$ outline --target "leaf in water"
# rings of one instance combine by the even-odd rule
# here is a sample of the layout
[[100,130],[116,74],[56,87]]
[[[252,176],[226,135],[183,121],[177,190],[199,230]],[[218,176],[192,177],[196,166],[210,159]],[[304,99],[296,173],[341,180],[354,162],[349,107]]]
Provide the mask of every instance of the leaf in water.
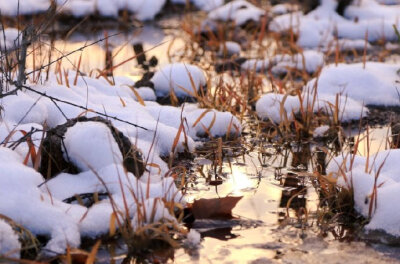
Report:
[[242,196],[238,197],[227,197],[219,198],[203,199],[195,200],[192,206],[192,212],[196,220],[197,219],[211,219],[209,218],[229,219],[233,218],[232,215],[232,210],[240,200]]

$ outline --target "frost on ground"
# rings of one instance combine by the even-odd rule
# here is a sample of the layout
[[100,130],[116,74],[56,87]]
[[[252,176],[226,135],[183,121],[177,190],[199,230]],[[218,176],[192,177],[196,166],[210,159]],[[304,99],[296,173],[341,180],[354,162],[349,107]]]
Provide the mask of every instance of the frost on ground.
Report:
[[[334,158],[330,163],[327,169],[328,174],[330,171],[338,180],[338,185],[347,188],[353,188],[354,194],[355,209],[362,215],[367,218],[371,216],[369,223],[365,227],[366,230],[377,230],[384,231],[391,235],[400,237],[400,228],[399,224],[400,220],[400,202],[398,193],[400,188],[399,164],[400,154],[400,149],[391,149],[393,150],[382,151],[369,157],[355,156],[339,156]],[[376,186],[376,192],[373,191]]]

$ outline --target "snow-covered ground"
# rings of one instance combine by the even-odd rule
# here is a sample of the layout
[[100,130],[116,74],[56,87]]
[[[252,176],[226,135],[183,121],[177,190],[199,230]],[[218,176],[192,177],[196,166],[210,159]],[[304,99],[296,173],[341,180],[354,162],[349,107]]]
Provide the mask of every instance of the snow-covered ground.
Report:
[[[32,233],[50,237],[43,253],[50,255],[64,253],[67,247],[79,247],[82,237],[94,238],[109,232],[111,226],[125,218],[130,219],[133,229],[157,221],[176,221],[167,203],[186,203],[184,195],[178,190],[163,158],[193,150],[204,138],[240,135],[242,131],[241,121],[229,112],[200,108],[198,104],[184,104],[178,107],[159,105],[155,98],[173,95],[180,97],[196,97],[209,82],[207,73],[198,66],[187,63],[171,63],[160,67],[151,79],[155,89],[147,87],[134,88],[132,79],[116,76],[113,84],[103,78],[96,79],[70,71],[63,78],[51,73],[48,81],[41,83],[27,83],[34,91],[26,89],[0,99],[2,110],[0,126],[0,199],[0,213],[29,229]],[[241,65],[241,74],[247,74],[251,71],[270,71],[275,74],[284,74],[293,69],[316,76],[306,83],[300,95],[270,93],[264,94],[255,104],[259,118],[277,123],[292,120],[303,108],[333,116],[335,107],[342,122],[360,119],[367,115],[369,105],[400,106],[398,86],[400,65],[376,62],[328,64],[323,52],[337,46],[339,50],[372,49],[371,43],[380,40],[391,41],[398,40],[392,25],[399,25],[400,7],[398,2],[390,2],[390,6],[381,4],[373,0],[362,0],[346,9],[344,18],[335,13],[336,0],[323,0],[318,8],[306,15],[291,5],[280,5],[272,8],[272,13],[277,15],[270,23],[269,30],[282,33],[293,29],[297,36],[297,44],[305,49],[291,56],[281,52],[268,58],[249,59]],[[393,150],[379,153],[368,158],[356,156],[350,169],[349,159],[337,157],[330,163],[328,171],[336,174],[339,186],[354,189],[356,210],[367,218],[373,208],[367,230],[383,230],[395,236],[400,236],[400,212],[397,208],[397,193],[400,188],[397,163],[399,151]],[[139,150],[147,163],[144,175],[137,175],[125,169],[123,154],[109,127],[100,122],[78,122],[67,129],[63,137],[63,157],[78,169],[77,175],[64,171],[47,180],[35,170],[35,162],[31,152],[38,153],[44,130],[54,128],[80,116],[94,117],[103,116]],[[129,10],[140,20],[152,20],[162,9],[167,0],[56,0],[59,12],[79,17],[94,14],[115,18],[120,10]],[[238,0],[224,4],[223,0],[191,0],[196,7],[208,12],[207,19],[214,23],[232,21],[239,26],[249,21],[260,22],[266,11],[246,1]],[[19,0],[19,7],[16,1],[0,1],[1,14],[12,16],[45,12],[50,4],[50,0]],[[8,223],[0,219],[0,255],[19,257],[20,244],[16,235]],[[76,194],[107,193],[108,197],[87,208],[77,203],[62,202]],[[18,44],[19,32],[8,27],[0,39],[0,50],[12,49]],[[244,53],[239,43],[225,41],[219,47],[218,54],[224,57]],[[25,142],[8,147],[30,131],[36,131],[31,137],[34,147]],[[196,246],[200,240],[199,234],[191,230],[186,243]],[[314,130],[314,137],[322,136],[330,127],[320,126]],[[376,199],[371,199],[374,187],[378,187]],[[186,4],[184,0],[171,0],[177,4]]]
[[[241,135],[241,125],[239,120],[230,113],[213,110],[200,109],[196,104],[185,104],[180,107],[163,106],[153,101],[139,101],[131,89],[132,81],[127,78],[116,78],[116,85],[111,85],[105,80],[80,76],[74,86],[75,72],[70,72],[69,86],[58,83],[56,76],[52,74],[48,82],[41,84],[27,84],[42,94],[26,90],[1,99],[1,104],[4,109],[0,126],[0,142],[13,142],[32,129],[42,130],[44,125],[53,128],[64,123],[69,119],[84,115],[88,117],[98,116],[95,112],[106,114],[113,125],[126,136],[142,152],[144,160],[148,161],[147,171],[140,179],[123,168],[123,157],[119,148],[109,129],[105,124],[91,121],[87,122],[78,122],[66,131],[63,141],[64,158],[73,163],[79,170],[79,174],[61,173],[47,181],[34,169],[31,158],[26,159],[30,149],[27,143],[20,144],[13,150],[4,147],[0,147],[0,199],[10,202],[0,204],[0,213],[9,217],[35,234],[47,235],[51,238],[44,249],[44,253],[49,254],[63,253],[67,246],[78,247],[82,236],[93,237],[109,232],[110,226],[110,217],[117,212],[121,218],[130,218],[134,227],[162,219],[171,220],[175,219],[168,211],[161,200],[185,204],[185,199],[175,185],[173,178],[167,176],[169,168],[160,157],[167,157],[173,152],[193,151],[197,140],[206,137],[223,136],[227,133]],[[184,87],[191,85],[190,79],[186,74],[186,66],[182,64],[168,66],[180,69],[179,75],[168,73],[168,78],[155,77],[156,88],[163,87],[169,90],[170,81]],[[109,194],[110,198],[101,201],[88,208],[78,204],[68,204],[61,201],[75,195],[96,192]],[[205,84],[205,77],[200,69],[196,67],[193,73],[194,83]],[[138,92],[144,99],[155,98],[154,91],[149,88],[139,88]],[[31,136],[37,153],[43,133],[38,131]],[[155,218],[140,219],[140,211],[151,212],[153,207],[156,213]],[[86,111],[59,100],[70,102],[86,107],[91,110]],[[8,248],[14,245],[10,239]],[[42,95],[45,94],[59,101],[57,101]]]
[[[98,14],[107,17],[118,17],[118,11],[126,10],[133,13],[138,20],[152,20],[162,9],[165,6],[166,0],[93,0],[56,0],[57,9],[59,13],[67,14],[77,17],[83,17],[89,15]],[[47,12],[51,4],[52,0],[20,0],[18,1],[0,1],[0,9],[3,15],[10,16],[15,16],[18,14],[28,15]],[[198,8],[202,10],[209,11],[217,8],[223,4],[223,0],[192,0],[191,2]],[[171,2],[175,4],[186,4],[187,0],[172,0]]]
[[332,173],[338,180],[338,185],[348,189],[353,187],[354,195],[355,209],[366,218],[371,217],[369,223],[365,226],[366,230],[377,230],[384,231],[394,236],[400,237],[400,225],[399,227],[400,216],[398,192],[400,187],[399,167],[400,149],[393,149],[380,152],[369,157],[346,155],[335,157],[329,164],[327,171]]
[[303,48],[326,47],[335,41],[335,36],[346,41],[351,40],[356,40],[361,41],[367,39],[372,42],[380,40],[395,41],[397,37],[393,29],[393,25],[399,26],[400,9],[400,5],[392,5],[388,6],[380,4],[374,0],[365,0],[357,1],[347,8],[343,17],[334,12],[338,3],[334,0],[321,0],[321,5],[316,9],[305,15],[300,11],[292,12],[275,17],[271,23],[269,29],[278,32],[286,32],[291,30],[298,35],[297,44]]
[[302,52],[294,54],[293,56],[286,54],[279,54],[275,55],[270,58],[262,59],[250,59],[244,62],[241,66],[242,70],[258,71],[267,70],[271,67],[271,71],[276,74],[286,73],[288,69],[296,69],[300,71],[305,71],[309,73],[314,73],[324,65],[324,55],[322,52],[311,50],[306,50]]

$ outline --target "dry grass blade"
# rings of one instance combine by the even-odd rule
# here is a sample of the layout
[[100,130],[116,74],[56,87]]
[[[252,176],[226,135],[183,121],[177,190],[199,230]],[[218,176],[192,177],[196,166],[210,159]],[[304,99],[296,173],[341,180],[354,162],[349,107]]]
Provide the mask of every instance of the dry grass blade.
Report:
[[153,167],[158,169],[158,174],[161,174],[161,168],[159,164],[153,163],[147,163],[146,166]]
[[195,98],[199,97],[196,95],[198,94],[191,91],[180,85],[176,84],[179,88],[185,92],[190,96]]
[[117,227],[116,229],[116,217],[117,217],[115,212],[113,212],[110,216],[110,220],[109,227],[110,225],[109,232],[109,236],[111,237],[115,235]]
[[212,111],[211,109],[206,109],[208,110],[203,111],[201,114],[196,120],[193,124],[192,127],[196,127],[196,125],[200,122],[202,118],[204,118],[206,114]]
[[94,264],[96,259],[96,257],[99,247],[101,244],[101,240],[98,240],[94,246],[93,247],[86,261],[86,264]]
[[179,142],[179,140],[181,136],[181,134],[184,128],[184,125],[182,121],[181,123],[178,130],[173,142],[172,149],[171,151],[174,155],[177,146]]
[[133,92],[136,97],[138,101],[141,105],[145,106],[145,103],[143,99],[137,91],[133,86],[129,86]]
[[196,98],[198,97],[197,90],[197,88],[194,81],[193,77],[191,73],[188,69],[185,63],[184,65],[190,80],[191,86],[191,87]]
[[124,100],[119,96],[120,101],[123,107],[126,107],[126,104]]
[[79,74],[80,70],[80,68],[82,57],[82,53],[81,53],[78,61],[78,65],[76,69],[76,74],[75,76],[73,85],[76,86],[77,84]]
[[26,137],[26,142],[28,145],[29,149],[23,163],[26,165],[28,164],[29,155],[31,158],[32,164],[35,164],[36,162],[37,155],[35,147],[32,141],[30,136],[26,136],[29,134],[26,131],[22,130],[19,131]]

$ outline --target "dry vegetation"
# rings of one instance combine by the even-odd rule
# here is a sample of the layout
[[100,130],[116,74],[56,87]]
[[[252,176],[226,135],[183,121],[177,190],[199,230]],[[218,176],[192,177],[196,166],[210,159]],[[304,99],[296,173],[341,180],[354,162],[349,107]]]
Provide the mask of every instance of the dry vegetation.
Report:
[[[316,218],[311,220],[306,208],[299,208],[294,222],[311,222],[316,220],[321,232],[338,232],[338,238],[344,238],[337,226],[355,228],[351,223],[357,219],[360,225],[364,222],[354,213],[352,192],[338,188],[332,175],[327,175],[323,168],[331,157],[348,148],[348,139],[344,139],[339,113],[338,99],[327,111],[330,115],[312,111],[317,94],[311,91],[304,99],[301,90],[303,85],[312,78],[318,76],[318,71],[312,74],[295,69],[287,69],[287,73],[279,76],[275,75],[267,68],[260,72],[255,70],[240,71],[240,58],[217,55],[220,45],[226,41],[236,41],[240,43],[246,56],[261,58],[267,58],[277,54],[302,54],[302,49],[296,45],[296,35],[292,30],[289,35],[281,35],[267,31],[268,16],[257,25],[250,23],[240,29],[231,23],[220,23],[218,30],[200,33],[197,29],[202,21],[194,21],[194,17],[190,12],[182,22],[181,27],[185,32],[185,43],[182,60],[186,62],[201,65],[207,72],[208,84],[199,93],[187,90],[199,103],[201,107],[231,112],[239,118],[246,127],[242,137],[213,138],[194,154],[211,160],[214,175],[205,175],[201,169],[191,172],[187,161],[173,155],[166,158],[179,187],[184,189],[197,177],[208,178],[208,184],[217,184],[221,179],[222,166],[230,166],[231,160],[242,157],[248,152],[259,152],[260,164],[264,164],[266,159],[273,159],[265,150],[267,145],[273,146],[278,154],[292,156],[295,151],[294,143],[298,145],[306,144],[318,146],[319,152],[311,154],[309,150],[302,152],[305,160],[300,162],[307,167],[305,171],[296,173],[298,178],[306,177],[318,191],[320,198],[320,203]],[[76,85],[79,75],[86,74],[93,77],[105,79],[110,85],[114,84],[113,71],[124,64],[136,59],[136,55],[123,61],[108,65],[103,69],[94,69],[86,73],[81,72],[82,64],[82,54],[76,62],[69,61],[76,73],[73,84],[68,82],[70,72],[63,67],[64,63],[69,60],[68,56],[103,41],[108,51],[108,38],[112,37],[106,34],[103,39],[90,43],[70,53],[54,57],[53,42],[42,41],[42,36],[52,31],[50,23],[45,23],[40,16],[15,21],[1,17],[3,27],[18,25],[22,35],[20,49],[3,52],[0,61],[0,67],[3,73],[1,97],[13,94],[18,90],[30,88],[24,84],[27,78],[33,84],[48,79],[49,72],[53,70],[59,84],[68,86]],[[94,263],[96,254],[101,244],[121,238],[128,246],[128,254],[135,256],[145,253],[157,242],[159,246],[180,247],[179,242],[187,231],[180,224],[168,221],[149,225],[145,224],[146,211],[154,212],[155,208],[138,207],[136,212],[139,229],[133,231],[131,220],[124,217],[130,213],[114,211],[110,222],[116,221],[118,226],[112,226],[108,235],[99,241],[91,241],[92,249],[88,252],[72,249],[68,250],[66,255],[57,257],[57,261],[65,263],[74,263],[83,260],[87,263]],[[302,108],[293,120],[287,117],[292,113],[286,113],[282,101],[281,114],[283,122],[276,124],[267,120],[259,120],[254,111],[254,103],[267,91],[274,91],[288,96],[293,95],[298,97],[301,103],[305,100],[312,103]],[[336,41],[326,53],[329,62],[339,63],[345,61],[365,61],[371,57],[381,60],[390,52],[381,47],[370,54],[366,50],[341,52]],[[35,259],[40,243],[30,232],[2,215],[17,231],[24,242],[23,258]],[[31,135],[34,131],[21,131],[24,135],[18,143],[2,142],[2,146],[13,147],[17,144],[28,144],[30,148],[25,160],[31,159],[37,170],[41,153],[36,153],[34,145],[40,146],[42,142],[32,142]],[[328,125],[330,129],[328,135],[319,143],[312,138],[312,131],[320,125]],[[177,215],[180,223],[184,215],[184,209],[175,204],[170,204],[169,209],[172,215]],[[357,146],[361,139],[356,137],[352,151],[347,154],[350,161],[357,152]],[[171,153],[175,153],[177,141],[184,132],[183,119]],[[298,192],[288,201],[286,219],[294,218],[289,213],[290,202],[302,193]],[[33,67],[31,71],[25,69],[25,64],[28,59],[32,62]],[[170,96],[173,105],[178,104],[178,100],[172,92]],[[139,102],[144,103],[134,87],[131,87]],[[229,135],[237,135],[237,128],[231,126]],[[68,102],[74,106],[82,108],[83,114],[91,109]],[[208,113],[206,109],[196,122],[196,124]],[[57,18],[52,9],[50,22]],[[22,259],[19,263],[39,263]],[[47,60],[39,61],[45,57],[42,53],[48,51]],[[313,171],[306,170],[310,162]],[[128,191],[125,195],[134,195],[134,191]],[[83,26],[78,23],[74,31]],[[33,27],[28,25],[27,21],[32,21]],[[216,73],[216,69],[224,71],[220,74]],[[364,124],[359,124],[360,131]],[[136,201],[140,205],[144,201]],[[195,85],[192,79],[193,90]]]

